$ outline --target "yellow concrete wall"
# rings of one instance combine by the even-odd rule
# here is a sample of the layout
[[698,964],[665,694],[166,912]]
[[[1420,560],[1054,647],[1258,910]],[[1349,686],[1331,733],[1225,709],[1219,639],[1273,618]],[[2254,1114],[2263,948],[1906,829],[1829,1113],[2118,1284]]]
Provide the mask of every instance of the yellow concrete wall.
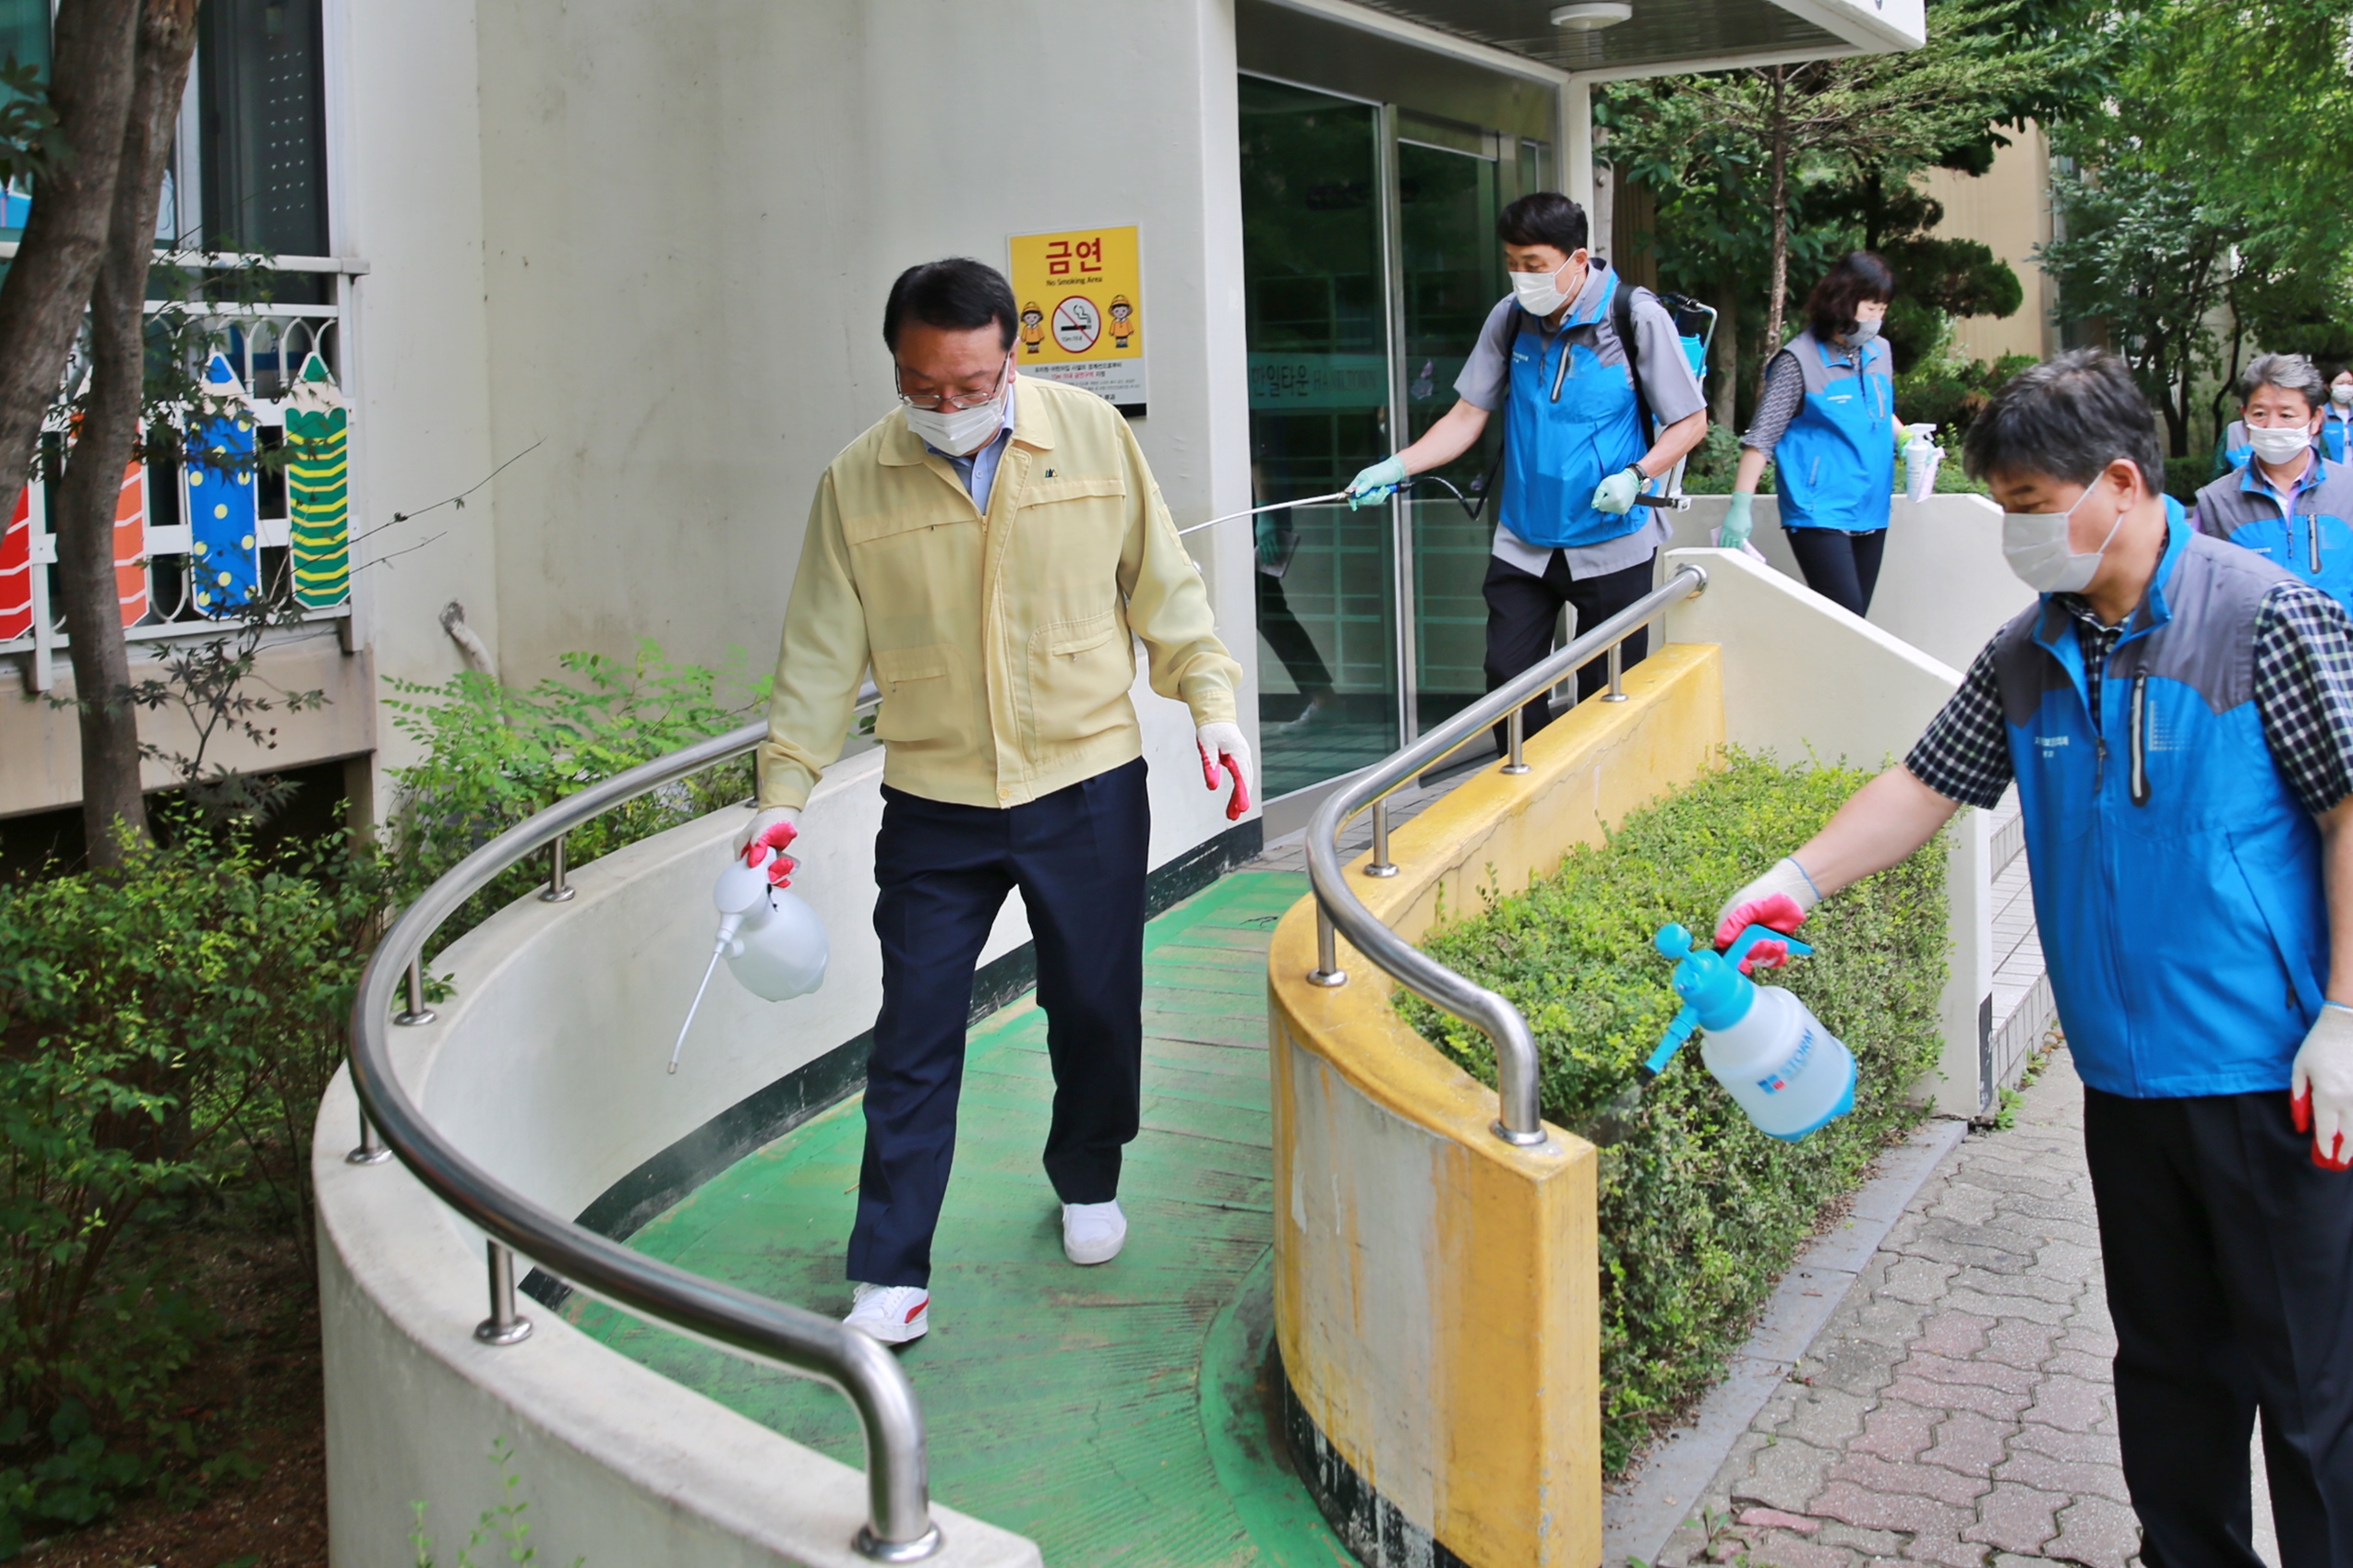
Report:
[[[1344,987],[1315,987],[1315,922],[1313,898],[1293,906],[1278,928],[1269,957],[1270,1043],[1275,1100],[1277,1324],[1285,1370],[1294,1394],[1336,1452],[1410,1522],[1476,1568],[1597,1564],[1602,1550],[1595,1149],[1555,1127],[1543,1145],[1519,1149],[1493,1135],[1497,1097],[1430,1047],[1395,1011],[1392,983],[1343,941]],[[1718,649],[1687,643],[1664,648],[1627,675],[1627,702],[1582,704],[1527,747],[1528,775],[1482,772],[1391,836],[1395,879],[1350,878],[1374,914],[1409,939],[1553,869],[1567,850],[1714,763],[1725,736]]]

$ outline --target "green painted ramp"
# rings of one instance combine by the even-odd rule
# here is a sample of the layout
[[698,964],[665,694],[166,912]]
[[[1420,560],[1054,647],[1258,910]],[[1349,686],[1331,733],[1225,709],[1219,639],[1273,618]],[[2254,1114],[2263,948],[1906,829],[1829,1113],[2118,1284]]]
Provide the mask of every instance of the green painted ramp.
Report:
[[[1245,871],[1226,878],[1147,926],[1144,1131],[1127,1153],[1121,1197],[1132,1228],[1123,1255],[1106,1266],[1075,1269],[1061,1256],[1058,1204],[1039,1166],[1051,1089],[1043,1014],[1026,999],[987,1019],[971,1034],[955,1169],[935,1249],[931,1333],[902,1354],[929,1422],[932,1493],[942,1502],[1036,1538],[1051,1568],[1240,1565],[1326,1568],[1351,1563],[1289,1466],[1272,1420],[1271,1189],[1264,959],[1275,922],[1308,889],[1298,874]],[[854,1099],[736,1165],[633,1236],[631,1245],[691,1270],[828,1313],[847,1310],[842,1257],[854,1210],[863,1124]],[[573,1320],[626,1354],[797,1440],[856,1466],[863,1447],[847,1403],[831,1389],[727,1355],[576,1298]]]

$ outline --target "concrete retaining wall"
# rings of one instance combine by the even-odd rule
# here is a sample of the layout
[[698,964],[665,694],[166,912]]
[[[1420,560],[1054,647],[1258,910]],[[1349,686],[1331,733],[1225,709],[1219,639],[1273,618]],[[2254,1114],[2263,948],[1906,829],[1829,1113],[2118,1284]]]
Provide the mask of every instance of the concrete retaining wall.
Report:
[[[1269,956],[1270,1040],[1275,1089],[1277,1324],[1291,1394],[1315,1429],[1319,1490],[1350,1497],[1351,1543],[1367,1562],[1430,1562],[1432,1541],[1477,1568],[1597,1562],[1601,1550],[1595,1150],[1555,1128],[1543,1146],[1519,1149],[1492,1135],[1496,1096],[1432,1048],[1393,1009],[1391,982],[1343,942],[1348,985],[1325,989],[1304,979],[1316,959],[1313,899],[1295,906],[1278,928]],[[1415,940],[1447,911],[1477,907],[1482,892],[1517,889],[1629,810],[1705,769],[1725,737],[1717,650],[1667,648],[1628,674],[1625,704],[1587,703],[1547,728],[1528,746],[1529,775],[1479,774],[1392,835],[1395,879],[1351,878],[1377,917]]]
[[[1730,743],[1794,761],[1809,756],[1873,770],[1900,760],[1959,684],[1962,674],[1871,622],[1863,621],[1805,589],[1801,582],[1731,551],[1671,552],[1665,570],[1687,559],[1699,561],[1711,574],[1708,592],[1674,606],[1663,621],[1668,641],[1722,645],[1723,650],[1724,736]],[[1989,1105],[1993,1092],[1989,1047],[1993,954],[1990,844],[1986,813],[1963,809],[1949,828],[1950,974],[1941,1007],[1945,1045],[1937,1080],[1922,1089],[1941,1115],[1975,1116]]]
[[[1947,494],[1919,503],[1895,498],[1879,584],[1868,621],[1939,661],[1963,672],[1999,627],[2036,597],[2009,570],[2000,552],[2001,512],[1988,498],[1969,494]],[[1776,497],[1761,495],[1756,501],[1752,543],[1775,569],[1802,585],[1803,578],[1779,521]],[[1667,550],[1709,546],[1712,531],[1721,526],[1728,500],[1723,497],[1695,497],[1689,511],[1671,515],[1674,533]]]
[[[520,1346],[491,1349],[471,1338],[486,1308],[483,1243],[397,1164],[354,1168],[341,1158],[354,1140],[357,1108],[346,1074],[339,1074],[322,1104],[314,1179],[319,1203],[331,1560],[340,1568],[409,1568],[411,1502],[427,1502],[430,1530],[450,1548],[496,1496],[486,1453],[498,1437],[512,1442],[542,1558],[720,1568],[862,1563],[848,1546],[866,1507],[864,1477],[644,1370],[529,1302],[535,1331]],[[778,1005],[758,1000],[724,975],[714,977],[676,1077],[664,1067],[712,940],[708,892],[743,817],[737,808],[713,814],[580,868],[569,904],[520,900],[433,959],[458,987],[433,1024],[392,1030],[398,1072],[436,1125],[497,1175],[558,1213],[575,1214],[615,1181],[738,1100],[868,1028],[880,993],[879,959],[870,929],[881,753],[835,768],[807,809],[797,886],[832,934],[832,970],[819,993]],[[941,1508],[946,1563],[1014,1567],[1039,1562],[1028,1541]],[[1017,900],[990,939],[991,957],[1027,940]]]

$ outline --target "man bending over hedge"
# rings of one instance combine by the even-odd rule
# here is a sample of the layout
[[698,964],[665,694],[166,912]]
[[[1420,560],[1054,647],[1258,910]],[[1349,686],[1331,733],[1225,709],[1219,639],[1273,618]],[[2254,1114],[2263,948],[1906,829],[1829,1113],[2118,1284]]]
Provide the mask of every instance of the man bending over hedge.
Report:
[[2025,371],[2002,389],[1968,434],[1964,460],[2005,509],[2004,556],[2042,599],[1997,633],[1907,759],[1857,793],[1813,840],[1735,895],[1718,921],[1719,944],[1753,920],[1794,931],[1818,899],[1911,856],[1962,806],[1992,808],[2013,778],[2020,788],[2038,927],[2065,1035],[2085,1086],[2084,1132],[2118,1347],[2114,1367],[2123,1464],[2151,1568],[2252,1567],[2248,1434],[2260,1409],[2273,1508],[2286,1568],[2353,1563],[2353,624],[2337,602],[2259,557],[2197,533],[2162,488],[2162,462],[2153,414],[2119,359],[2083,351]]

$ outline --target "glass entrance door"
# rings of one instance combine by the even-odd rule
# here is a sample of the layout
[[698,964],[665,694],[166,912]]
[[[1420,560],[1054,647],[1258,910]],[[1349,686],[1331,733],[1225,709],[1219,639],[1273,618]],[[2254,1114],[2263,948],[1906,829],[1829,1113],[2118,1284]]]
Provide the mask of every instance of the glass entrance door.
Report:
[[[1488,138],[1402,120],[1397,156],[1406,426],[1411,440],[1423,435],[1458,400],[1453,387],[1492,308],[1507,289],[1494,230],[1500,207],[1498,162]],[[1434,481],[1420,482],[1405,501],[1411,528],[1415,671],[1413,712],[1417,729],[1441,722],[1483,693],[1484,576],[1495,517],[1483,503],[1502,446],[1501,418],[1495,418],[1470,451],[1435,473],[1471,498],[1469,506]]]
[[[1490,310],[1507,291],[1494,225],[1501,206],[1548,178],[1546,144],[1245,74],[1240,80],[1241,156],[1254,505],[1339,491],[1362,468],[1420,437],[1456,402],[1453,385]],[[1484,692],[1483,591],[1495,514],[1471,510],[1434,482],[1388,507],[1308,507],[1256,519],[1261,736],[1267,796],[1279,797],[1370,765]],[[1476,502],[1501,450],[1501,420],[1494,420],[1480,444],[1438,473]]]
[[[1363,467],[1387,453],[1391,372],[1383,197],[1382,113],[1377,107],[1247,77],[1241,80],[1242,180],[1254,505],[1339,491]],[[1255,521],[1264,793],[1279,796],[1366,766],[1400,745],[1394,550],[1388,509],[1328,505],[1266,514]]]

